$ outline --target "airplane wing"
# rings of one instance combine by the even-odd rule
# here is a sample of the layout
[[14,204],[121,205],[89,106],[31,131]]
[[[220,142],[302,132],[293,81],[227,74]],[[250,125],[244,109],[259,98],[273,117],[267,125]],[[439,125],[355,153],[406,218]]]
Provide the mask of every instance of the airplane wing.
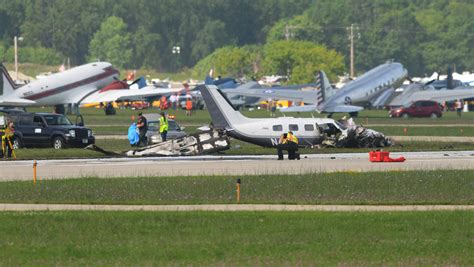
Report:
[[295,106],[287,107],[279,109],[281,113],[282,112],[313,112],[317,111],[319,112],[316,105],[306,105],[302,106]]
[[363,107],[351,105],[336,105],[334,106],[324,107],[322,111],[322,112],[331,113],[349,113],[358,112],[364,109],[363,108]]
[[120,89],[104,91],[100,90],[88,96],[79,103],[84,104],[103,102],[109,102],[125,100],[142,100],[147,97],[161,96],[165,95],[166,96],[182,90],[182,88],[164,88],[152,86],[146,86],[139,89],[129,88],[131,89]]
[[0,97],[0,106],[30,106],[36,104],[37,104],[37,102],[30,100],[20,98],[16,98],[8,97],[9,98],[4,97]]
[[280,111],[283,112],[313,112],[315,111],[319,112],[332,113],[349,113],[358,112],[364,109],[363,108],[363,107],[351,105],[338,105],[326,107],[321,108],[316,105],[306,105],[302,106],[294,106],[286,108],[281,108]]
[[440,90],[425,90],[414,92],[408,97],[404,98],[403,101],[397,98],[392,101],[391,105],[403,105],[420,100],[430,100],[435,101],[441,103],[445,101],[453,101],[459,99],[474,98],[474,88],[465,87],[467,88],[450,89]]
[[273,98],[271,99],[287,100],[300,102],[311,103],[315,103],[317,99],[317,91],[302,91],[296,90],[276,89],[269,88],[265,89],[229,89],[224,92],[234,95],[238,95],[254,97],[258,97],[264,99]]

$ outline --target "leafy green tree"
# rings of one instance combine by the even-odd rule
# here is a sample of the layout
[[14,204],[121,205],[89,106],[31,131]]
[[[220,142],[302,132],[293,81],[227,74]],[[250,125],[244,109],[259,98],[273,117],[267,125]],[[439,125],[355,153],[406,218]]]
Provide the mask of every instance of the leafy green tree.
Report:
[[340,54],[333,50],[330,50],[323,46],[311,42],[303,41],[277,41],[266,44],[263,50],[263,60],[262,67],[264,73],[269,74],[288,75],[291,84],[308,83],[314,81],[314,74],[320,70],[324,70],[330,79],[335,79],[337,74],[343,73],[344,67],[344,57]]
[[[24,62],[40,64],[47,65],[58,65],[64,62],[64,56],[60,53],[51,48],[37,47],[21,47],[18,53],[19,61]],[[14,62],[14,47],[12,46],[7,49],[5,55],[5,60],[9,62]],[[1,47],[0,50],[1,53]]]
[[213,20],[207,22],[203,28],[198,33],[195,40],[192,44],[192,59],[196,61],[203,58],[211,53],[217,48],[227,43],[231,45],[233,42],[230,37],[227,33],[225,29],[225,24],[221,21],[217,20]]
[[200,61],[195,65],[193,74],[198,77],[204,77],[208,73],[210,69],[214,69],[215,75],[221,76],[244,77],[250,78],[257,74],[260,57],[260,48],[256,46],[246,46],[242,47],[226,46],[215,51],[211,54]]
[[132,56],[132,51],[130,43],[130,34],[126,32],[126,25],[123,20],[115,16],[111,16],[104,21],[101,25],[100,30],[95,33],[89,47],[89,60],[103,60],[108,61],[120,68],[125,68],[131,62]]

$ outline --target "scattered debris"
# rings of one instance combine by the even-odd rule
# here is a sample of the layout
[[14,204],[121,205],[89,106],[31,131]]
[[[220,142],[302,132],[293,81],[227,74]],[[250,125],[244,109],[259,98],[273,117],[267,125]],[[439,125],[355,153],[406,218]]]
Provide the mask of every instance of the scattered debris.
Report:
[[394,142],[383,134],[374,130],[366,128],[362,126],[356,126],[351,117],[349,120],[338,121],[342,124],[347,127],[344,131],[331,135],[325,135],[322,142],[323,146],[328,147],[334,147],[339,148],[343,147],[348,148],[376,148],[392,146]]
[[216,130],[203,132],[189,135],[179,138],[140,148],[124,152],[121,154],[106,151],[94,145],[85,148],[102,153],[106,155],[117,156],[137,157],[144,156],[185,156],[209,154],[215,153],[229,149],[230,145],[229,137],[221,132]]

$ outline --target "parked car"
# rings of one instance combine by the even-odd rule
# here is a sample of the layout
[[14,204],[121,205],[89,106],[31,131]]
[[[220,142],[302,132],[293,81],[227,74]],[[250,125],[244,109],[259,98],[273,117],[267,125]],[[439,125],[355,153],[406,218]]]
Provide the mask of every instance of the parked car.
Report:
[[13,121],[15,126],[15,133],[13,146],[17,149],[23,147],[52,147],[56,149],[62,149],[68,147],[84,147],[90,144],[95,144],[95,139],[91,129],[82,126],[83,122],[81,117],[81,121],[74,124],[65,116],[61,114],[43,113],[38,113],[19,112],[6,115],[8,119]]
[[[158,143],[162,141],[159,129],[160,124],[159,121],[161,114],[155,113],[150,114],[142,114],[147,120],[148,126],[148,130],[146,136],[148,145],[154,144]],[[176,121],[172,119],[168,119],[168,129],[167,138],[169,140],[178,138],[188,135],[184,131],[185,127],[180,127]]]
[[433,101],[425,100],[417,101],[408,106],[400,107],[391,109],[389,113],[389,117],[400,117],[404,118],[413,117],[425,117],[438,118],[442,116],[442,108],[437,102]]

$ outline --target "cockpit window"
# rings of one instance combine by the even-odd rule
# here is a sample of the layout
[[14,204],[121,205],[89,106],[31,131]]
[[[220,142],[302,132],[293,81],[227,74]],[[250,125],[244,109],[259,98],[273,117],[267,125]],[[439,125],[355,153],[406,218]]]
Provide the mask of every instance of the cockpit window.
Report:
[[340,129],[345,130],[348,128],[339,122],[337,121],[333,122],[338,125]]
[[[318,123],[319,129],[321,132],[322,133],[324,133],[329,136],[335,135],[341,132],[342,131],[335,126],[335,125],[336,123],[339,127],[339,123],[337,122],[335,122],[335,124],[331,123],[319,124]],[[343,126],[341,128],[342,129],[346,128],[344,126]]]

